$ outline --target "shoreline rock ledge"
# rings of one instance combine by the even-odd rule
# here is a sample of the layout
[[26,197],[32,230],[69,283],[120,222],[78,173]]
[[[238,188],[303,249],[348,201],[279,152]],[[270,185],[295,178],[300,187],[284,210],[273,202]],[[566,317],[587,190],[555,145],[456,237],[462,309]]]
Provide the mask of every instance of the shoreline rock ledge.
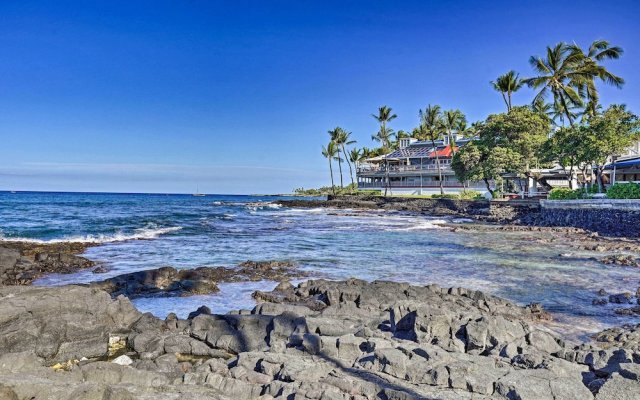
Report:
[[217,315],[203,307],[186,320],[171,314],[164,320],[137,311],[123,295],[114,299],[107,293],[94,288],[75,286],[50,288],[0,287],[0,399],[95,399],[106,400],[153,399],[342,399],[347,400],[406,399],[633,399],[640,393],[640,324],[603,332],[595,342],[574,346],[537,327],[547,316],[538,306],[522,307],[485,293],[461,288],[445,289],[435,285],[421,287],[382,281],[368,282],[354,279],[343,281],[309,280],[295,287],[283,281],[273,292],[256,292],[254,296],[261,302],[253,310]]

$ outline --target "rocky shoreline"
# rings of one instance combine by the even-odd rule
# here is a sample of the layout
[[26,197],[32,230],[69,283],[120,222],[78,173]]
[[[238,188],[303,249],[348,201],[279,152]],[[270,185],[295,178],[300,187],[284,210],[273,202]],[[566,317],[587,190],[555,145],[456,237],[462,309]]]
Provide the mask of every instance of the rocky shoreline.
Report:
[[560,205],[543,204],[536,200],[520,200],[498,201],[395,197],[342,195],[327,196],[327,200],[279,200],[275,202],[282,206],[300,208],[323,208],[403,211],[434,216],[453,216],[473,219],[480,222],[501,224],[506,226],[527,227],[541,227],[567,229],[580,229],[611,237],[640,238],[640,203],[632,200],[618,200],[625,204],[600,203],[596,202],[577,205],[571,203]]
[[[0,251],[0,399],[91,399],[102,400],[161,399],[350,399],[631,399],[640,393],[640,324],[611,328],[596,334],[587,343],[570,343],[544,327],[551,316],[535,303],[524,307],[479,291],[430,285],[422,287],[383,281],[369,282],[353,279],[342,281],[309,280],[294,287],[288,280],[307,276],[288,261],[246,262],[234,267],[203,267],[185,271],[168,267],[119,275],[86,285],[35,287],[29,285],[46,273],[71,273],[88,268],[104,273],[103,267],[79,255],[93,244],[1,242]],[[219,282],[240,282],[252,280],[269,280],[281,283],[271,292],[254,292],[257,307],[219,315],[203,305],[183,320],[172,313],[164,320],[139,312],[129,300],[137,297],[182,296],[217,292]],[[544,231],[549,235],[534,237],[546,243],[567,242],[566,248],[601,253],[600,262],[625,268],[637,268],[640,243],[633,239],[603,237],[581,229],[476,223],[472,224],[442,224],[447,229],[485,232],[508,231]],[[616,304],[624,315],[640,315],[640,289],[635,293],[594,292],[594,307],[608,303]]]
[[95,262],[78,255],[84,252],[87,248],[96,245],[91,243],[72,243],[68,242],[52,243],[42,243],[1,241],[0,246],[0,285],[28,285],[43,275],[51,273],[72,273],[96,266]]
[[354,279],[340,282],[313,280],[293,286],[284,282],[272,292],[256,292],[255,297],[261,302],[252,310],[219,315],[202,310],[183,320],[171,314],[164,320],[137,311],[125,296],[112,297],[100,289],[68,285],[54,288],[15,286],[0,287],[0,399],[237,399],[241,398],[334,399],[629,399],[640,393],[640,325],[611,329],[596,335],[593,342],[578,345],[570,344],[540,328],[548,315],[536,305],[521,307],[483,292],[432,285],[421,287],[382,281],[369,283]]

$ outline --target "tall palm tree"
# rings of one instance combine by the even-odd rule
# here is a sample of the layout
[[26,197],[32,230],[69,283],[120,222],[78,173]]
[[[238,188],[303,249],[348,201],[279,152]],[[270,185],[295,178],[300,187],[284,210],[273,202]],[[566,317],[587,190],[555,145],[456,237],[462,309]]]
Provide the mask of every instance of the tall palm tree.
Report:
[[599,79],[603,82],[620,89],[624,83],[624,79],[608,71],[600,62],[605,60],[618,59],[624,52],[622,48],[618,46],[610,46],[609,42],[605,40],[595,40],[591,44],[586,52],[575,44],[569,46],[574,55],[581,60],[581,65],[579,69],[587,75],[586,79],[583,79],[574,83],[585,95],[587,102],[585,109],[586,114],[592,116],[596,114],[599,100],[599,94],[595,85],[595,80]]
[[[348,156],[349,161],[353,164],[355,170],[357,171],[359,163],[363,158],[363,154],[361,150],[356,148],[352,148],[349,153],[349,158]],[[352,184],[354,184],[353,180],[353,176],[352,179]]]
[[338,150],[338,156],[334,158],[339,163],[340,183],[340,187],[344,189],[343,180],[343,174],[341,165],[344,160],[339,154],[341,149],[339,141],[341,140],[342,132],[342,128],[336,127],[335,129],[327,131],[331,138],[331,142],[333,142]]
[[335,187],[332,166],[332,160],[334,160],[339,151],[337,147],[333,141],[330,141],[326,147],[322,145],[322,155],[328,159],[330,170],[330,172],[332,191],[335,196]]
[[344,158],[347,162],[349,167],[350,175],[352,184],[354,184],[353,170],[351,165],[350,158],[347,153],[346,148],[347,145],[351,145],[356,143],[356,141],[350,139],[351,132],[348,132],[341,127],[337,127],[333,130],[329,131],[330,136],[332,141],[340,148],[344,156]]
[[421,137],[432,142],[432,144],[436,157],[436,163],[438,171],[440,191],[442,196],[444,193],[442,175],[439,156],[435,142],[440,138],[442,129],[442,115],[440,106],[436,105],[433,106],[429,104],[424,111],[419,110],[419,115],[420,123],[418,127],[418,131]]
[[533,69],[538,75],[525,80],[528,86],[539,90],[534,99],[534,103],[540,99],[544,99],[550,91],[553,96],[554,104],[565,114],[570,125],[573,125],[574,118],[571,113],[571,108],[575,106],[583,107],[584,103],[579,88],[584,87],[591,73],[581,67],[584,57],[577,52],[570,46],[563,42],[552,47],[547,46],[546,57],[532,56],[529,61]]
[[380,125],[379,131],[376,134],[372,135],[372,140],[376,141],[381,142],[383,148],[387,150],[391,147],[391,143],[393,139],[393,129],[389,128],[387,124],[394,119],[397,118],[397,115],[392,113],[392,109],[385,105],[378,108],[378,115],[372,114],[372,117],[377,120]]
[[507,107],[507,111],[510,111],[512,107],[512,94],[520,89],[525,83],[514,70],[511,70],[506,73],[500,76],[494,81],[490,82],[493,87],[496,91],[500,92],[505,103]]
[[459,110],[455,109],[456,110],[448,110],[443,112],[442,122],[447,132],[453,156],[455,153],[455,138],[453,135],[453,131],[459,129],[462,123],[466,127],[466,118],[464,114]]

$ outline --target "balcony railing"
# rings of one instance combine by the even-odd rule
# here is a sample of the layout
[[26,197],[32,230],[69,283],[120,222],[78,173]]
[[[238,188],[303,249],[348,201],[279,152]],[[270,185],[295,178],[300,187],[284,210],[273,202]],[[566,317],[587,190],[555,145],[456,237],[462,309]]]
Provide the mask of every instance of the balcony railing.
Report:
[[[436,188],[440,187],[440,183],[436,181],[421,182],[391,182],[388,186],[383,182],[358,182],[358,188],[385,188],[383,187],[398,188]],[[486,189],[486,186],[480,182],[471,182],[465,185],[456,181],[442,181],[442,187],[453,188],[484,189]]]
[[[428,171],[438,171],[438,166],[434,164],[427,164],[423,165],[388,165],[388,172],[405,172]],[[387,166],[360,166],[357,168],[357,172],[362,173],[383,173],[387,171]],[[444,164],[440,164],[440,169],[443,171],[451,171],[450,164],[446,164],[442,163]]]

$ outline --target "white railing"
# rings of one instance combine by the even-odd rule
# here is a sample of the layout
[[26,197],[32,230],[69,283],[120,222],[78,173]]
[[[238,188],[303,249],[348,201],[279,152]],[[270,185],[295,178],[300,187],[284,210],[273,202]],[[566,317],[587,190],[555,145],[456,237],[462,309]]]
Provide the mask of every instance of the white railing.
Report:
[[[438,166],[434,164],[427,164],[425,165],[404,165],[400,166],[396,165],[392,165],[388,166],[388,172],[404,172],[427,171],[438,171]],[[387,167],[383,166],[380,167],[376,166],[359,166],[356,171],[360,173],[366,172],[375,173],[383,173],[387,171]],[[450,165],[442,163],[439,168],[443,171],[451,171]]]
[[[440,187],[440,183],[436,181],[421,182],[391,182],[387,186],[385,182],[359,182],[358,185],[359,188],[377,188],[392,187],[390,188],[399,187],[410,187],[417,188]],[[450,187],[476,189],[484,189],[487,187],[480,183],[472,182],[466,185],[456,181],[443,181],[442,184],[443,187]]]

